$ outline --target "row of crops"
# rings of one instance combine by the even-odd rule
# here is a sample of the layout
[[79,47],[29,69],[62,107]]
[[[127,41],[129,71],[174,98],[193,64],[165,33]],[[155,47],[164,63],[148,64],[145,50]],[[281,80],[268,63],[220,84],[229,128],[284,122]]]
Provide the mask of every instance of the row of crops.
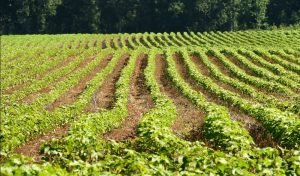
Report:
[[[1,36],[1,42],[1,175],[8,175],[173,175],[300,175],[300,44],[300,30],[278,30],[276,31],[250,31],[234,32],[184,33],[102,34]],[[198,119],[197,124],[192,120]]]

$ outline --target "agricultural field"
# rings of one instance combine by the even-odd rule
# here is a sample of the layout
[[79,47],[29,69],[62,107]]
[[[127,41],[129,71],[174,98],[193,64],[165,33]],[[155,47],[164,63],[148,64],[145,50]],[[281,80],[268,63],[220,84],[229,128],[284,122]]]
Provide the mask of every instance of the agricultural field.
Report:
[[300,30],[276,30],[270,31],[215,32],[195,33],[147,33],[129,34],[25,35],[1,36],[1,175],[300,175]]

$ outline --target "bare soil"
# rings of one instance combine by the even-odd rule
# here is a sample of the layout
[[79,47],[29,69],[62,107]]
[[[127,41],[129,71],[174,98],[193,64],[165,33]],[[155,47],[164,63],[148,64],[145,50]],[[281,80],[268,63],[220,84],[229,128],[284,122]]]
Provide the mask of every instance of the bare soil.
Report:
[[[72,48],[72,44],[73,42],[72,41],[67,44],[67,48],[70,49]],[[63,48],[64,44],[63,42],[60,47],[61,48]]]
[[[250,61],[254,64],[259,67],[263,67],[263,65],[262,65],[258,62],[255,60],[250,58],[249,61]],[[248,58],[248,55],[241,52],[238,52],[239,54],[247,58]]]
[[114,69],[112,73],[109,74],[103,83],[99,88],[94,94],[90,103],[87,107],[86,110],[88,112],[97,112],[101,109],[112,109],[115,102],[115,98],[114,96],[116,89],[116,83],[118,80],[120,76],[122,69],[126,66],[129,59],[129,55],[123,55]]
[[168,46],[172,46],[172,44],[168,41],[164,35],[161,36],[162,40],[164,40],[167,44]]
[[132,43],[133,41],[134,45],[139,46],[139,45],[137,41],[138,40],[135,35],[133,38],[132,36]]
[[[219,67],[220,71],[225,75],[228,76],[233,79],[239,80],[239,78],[238,78],[230,72],[230,70],[223,65],[216,57],[208,55],[210,56],[208,56],[210,61],[211,62],[218,67]],[[266,89],[256,87],[248,84],[250,86],[258,92],[260,92],[267,95],[271,95],[277,98],[279,101],[283,99],[289,99],[289,98],[279,93],[275,93],[265,90]],[[241,82],[243,82],[242,80]]]
[[153,41],[151,40],[149,36],[145,39],[148,40],[151,45],[155,47],[157,47]]
[[89,41],[86,41],[84,45],[84,48],[87,49],[89,48]]
[[166,46],[165,43],[163,43],[156,35],[154,38],[156,41],[158,43],[162,46]]
[[64,59],[64,60],[53,67],[48,69],[46,72],[42,73],[39,75],[37,75],[36,79],[40,80],[46,76],[50,73],[69,64],[71,62],[76,58],[75,56],[71,56],[66,59]]
[[80,40],[77,44],[76,49],[77,47],[77,49],[81,47],[82,40],[81,42]]
[[106,42],[107,41],[103,40],[101,42],[101,48],[103,49],[107,48]]
[[133,49],[133,46],[131,46],[128,40],[128,38],[125,38],[125,42],[126,46],[130,49]]
[[174,40],[172,36],[168,35],[170,36],[168,36],[171,41],[174,41],[172,42],[179,46],[183,46],[175,40]]
[[56,109],[57,107],[75,102],[78,95],[83,92],[86,87],[86,83],[92,79],[95,75],[107,65],[112,58],[111,56],[107,56],[88,74],[79,81],[76,85],[71,88],[65,93],[62,95],[56,100],[51,104],[47,106],[47,110],[52,111]]
[[202,130],[204,121],[204,111],[203,111],[194,105],[185,97],[182,94],[173,84],[167,77],[167,67],[165,59],[162,55],[158,55],[156,59],[156,77],[157,81],[161,87],[160,86],[161,91],[169,97],[173,102],[175,104],[178,115],[176,120],[172,126],[172,129],[176,135],[187,140],[194,141],[199,140],[204,141],[207,145],[212,146],[205,139],[202,133],[201,134]]
[[116,47],[113,41],[114,40],[113,37],[110,41],[110,47],[114,49],[116,49]]
[[95,39],[92,43],[93,48],[94,47],[97,47],[97,40]]
[[[246,128],[254,140],[257,146],[262,147],[271,146],[269,147],[274,147],[277,145],[273,138],[272,137],[262,126],[256,119],[246,114],[238,109],[234,107],[232,107],[232,105],[204,89],[202,86],[197,84],[195,80],[192,79],[189,75],[187,71],[187,69],[182,59],[178,55],[174,55],[174,58],[176,62],[177,70],[186,81],[190,85],[192,89],[202,93],[202,94],[206,99],[207,101],[211,102],[227,107],[231,116],[233,120],[239,121],[243,126],[245,128]],[[205,72],[202,73],[202,69],[198,72],[205,75]],[[260,131],[256,130],[259,129]]]
[[60,138],[64,136],[67,133],[68,127],[66,124],[65,126],[59,127],[55,129],[51,132],[45,134],[32,139],[26,143],[15,150],[15,153],[24,155],[30,157],[34,158],[34,162],[40,163],[42,158],[42,154],[40,154],[40,148],[42,144],[54,138]]
[[148,46],[144,40],[143,36],[142,38],[141,36],[140,41],[145,47],[150,48],[150,46]]
[[[38,75],[37,75],[35,79],[40,80],[52,72],[60,68],[65,66],[75,59],[77,57],[73,56],[71,56],[69,57],[56,65],[50,68],[46,71],[45,72]],[[21,83],[10,87],[3,91],[3,94],[10,94],[16,91],[20,90],[28,84],[25,82],[23,83]]]
[[[277,74],[279,73],[273,72],[274,71],[267,69],[269,68],[266,68],[261,64],[255,60],[250,58],[249,57],[249,61],[250,61],[255,65],[257,66],[265,69],[268,70],[273,73],[273,74],[278,76],[280,77],[283,75]],[[238,53],[242,55],[247,58],[248,58],[247,54],[244,54],[240,52]],[[293,89],[294,92],[299,93],[299,90],[297,89]]]
[[121,37],[118,37],[117,42],[120,48],[124,47],[123,46],[121,41]]
[[268,62],[272,64],[277,64],[276,61],[275,61],[272,59],[262,54],[260,54],[257,52],[255,52],[256,54],[264,59]]
[[190,42],[189,40],[184,40],[185,38],[183,36],[183,39],[178,39],[183,43],[185,44],[183,45],[190,45],[189,41]]
[[241,69],[247,74],[251,76],[257,77],[257,76],[253,71],[249,69],[243,64],[239,61],[233,56],[231,55],[225,54],[226,58],[234,64]]
[[11,94],[16,91],[21,90],[24,86],[28,85],[25,83],[21,83],[10,87],[3,91],[3,94]]
[[114,129],[104,135],[104,139],[112,139],[116,141],[122,141],[130,139],[134,139],[136,136],[135,132],[140,120],[144,113],[145,113],[154,106],[150,93],[146,85],[145,81],[144,70],[147,65],[148,59],[147,55],[141,54],[138,59],[136,65],[134,73],[131,79],[131,83],[129,99],[128,104],[128,117],[124,121],[119,128]]
[[51,91],[55,85],[56,84],[62,81],[68,77],[70,75],[79,70],[83,68],[96,58],[96,56],[90,56],[86,58],[78,65],[78,66],[65,75],[59,78],[51,83],[49,83],[49,85],[43,88],[42,88],[36,92],[30,94],[21,100],[21,101],[26,103],[30,103],[35,99],[41,94],[47,93]]
[[232,86],[215,79],[212,75],[210,71],[204,64],[200,58],[196,56],[190,56],[191,59],[195,64],[198,68],[198,69],[201,73],[201,74],[211,78],[212,81],[220,87],[231,92],[236,93],[243,98],[245,98],[249,100],[251,100],[251,98],[250,96],[243,93],[243,92],[236,88]]
[[187,38],[186,36],[182,35],[183,38],[188,41],[193,45],[199,45],[197,43]]

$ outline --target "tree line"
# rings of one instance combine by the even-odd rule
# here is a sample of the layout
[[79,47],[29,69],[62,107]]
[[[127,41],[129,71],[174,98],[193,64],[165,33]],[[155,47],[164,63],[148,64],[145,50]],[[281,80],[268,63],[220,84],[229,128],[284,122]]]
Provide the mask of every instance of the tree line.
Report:
[[249,29],[265,29],[271,26],[292,25],[300,22],[300,0],[2,0],[0,7],[0,32],[3,34],[39,34],[48,33],[52,34],[63,33],[113,33],[154,32],[207,31],[229,31]]

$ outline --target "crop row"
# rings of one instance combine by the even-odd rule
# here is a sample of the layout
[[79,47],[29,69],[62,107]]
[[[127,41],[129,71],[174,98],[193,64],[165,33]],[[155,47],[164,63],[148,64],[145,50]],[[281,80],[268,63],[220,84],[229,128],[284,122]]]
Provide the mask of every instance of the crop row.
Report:
[[[290,35],[300,35],[298,30],[293,31],[256,31],[234,32],[223,32],[185,33],[174,32],[168,33],[156,33],[120,34],[115,34],[105,35],[101,34],[95,35],[96,34],[73,35],[42,35],[36,38],[32,38],[32,36],[20,36],[16,37],[12,36],[3,36],[3,42],[2,46],[6,48],[11,48],[14,46],[23,46],[26,48],[30,47],[49,48],[57,47],[62,49],[77,48],[87,48],[91,47],[110,48],[116,49],[125,48],[133,49],[139,47],[151,48],[156,47],[160,48],[172,46],[178,47],[183,46],[200,46],[204,47],[219,46],[237,46],[235,47],[244,46],[258,46],[279,47],[279,45],[286,46],[297,46],[299,39],[296,37],[291,38]],[[298,61],[291,57],[287,57],[287,59],[297,63]]]

